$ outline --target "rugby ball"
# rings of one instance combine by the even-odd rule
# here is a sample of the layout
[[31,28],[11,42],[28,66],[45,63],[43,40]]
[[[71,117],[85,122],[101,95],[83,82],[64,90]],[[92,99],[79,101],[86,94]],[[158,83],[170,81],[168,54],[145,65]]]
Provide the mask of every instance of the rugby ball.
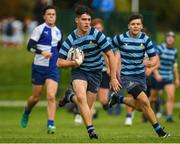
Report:
[[74,55],[75,57],[74,52],[75,48],[71,47],[68,52],[67,57],[68,60],[73,60],[75,58]]
[[68,60],[72,60],[79,59],[79,57],[83,56],[83,51],[79,48],[77,48],[71,47],[68,52],[67,57]]

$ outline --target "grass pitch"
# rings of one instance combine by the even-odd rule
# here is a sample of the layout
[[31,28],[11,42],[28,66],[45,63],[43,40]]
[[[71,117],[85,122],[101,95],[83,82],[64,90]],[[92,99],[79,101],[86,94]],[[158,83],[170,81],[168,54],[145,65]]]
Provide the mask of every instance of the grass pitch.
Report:
[[91,140],[89,139],[85,128],[83,124],[81,125],[75,125],[73,119],[73,114],[67,113],[65,109],[58,109],[56,117],[56,125],[57,129],[55,134],[51,135],[47,134],[46,123],[47,119],[46,112],[46,107],[35,107],[32,112],[29,122],[28,127],[24,129],[20,127],[20,120],[23,109],[22,107],[0,107],[0,143],[176,143],[180,142],[180,110],[178,109],[175,110],[174,115],[175,123],[165,123],[163,118],[160,119],[160,122],[171,135],[171,137],[164,139],[158,138],[152,127],[149,123],[142,123],[140,118],[141,112],[135,112],[135,117],[133,121],[133,127],[128,127],[124,126],[125,113],[124,110],[120,116],[109,116],[101,109],[99,109],[99,117],[93,121],[96,128],[96,132],[100,135],[98,140]]

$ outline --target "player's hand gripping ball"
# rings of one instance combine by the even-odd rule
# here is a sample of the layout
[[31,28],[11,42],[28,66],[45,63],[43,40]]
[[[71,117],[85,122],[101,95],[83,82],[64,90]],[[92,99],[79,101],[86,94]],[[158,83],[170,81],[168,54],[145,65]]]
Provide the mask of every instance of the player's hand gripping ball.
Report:
[[67,57],[68,60],[72,60],[76,61],[78,65],[81,65],[83,62],[84,58],[84,54],[82,50],[78,48],[73,48],[73,47],[69,49]]

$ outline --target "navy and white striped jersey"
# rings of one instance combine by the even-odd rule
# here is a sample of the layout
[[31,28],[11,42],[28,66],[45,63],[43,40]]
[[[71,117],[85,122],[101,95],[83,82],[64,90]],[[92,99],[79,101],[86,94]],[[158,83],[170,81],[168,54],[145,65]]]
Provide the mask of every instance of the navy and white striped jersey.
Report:
[[177,64],[177,49],[175,48],[168,48],[165,43],[158,45],[158,47],[157,47],[160,59],[160,66],[158,70],[160,74],[161,75],[163,80],[173,80],[174,77],[173,76],[174,65]]
[[106,52],[110,50],[111,48],[110,44],[107,40],[106,36],[102,33],[92,27],[91,27],[88,34],[82,37],[79,37],[77,34],[77,29],[74,30],[67,38],[63,43],[62,47],[59,52],[59,57],[63,59],[65,59],[67,58],[67,54],[70,48],[73,47],[80,48],[84,53],[84,60],[82,64],[80,65],[80,69],[87,71],[97,71],[102,70],[103,65],[102,60],[102,56],[101,51]]
[[148,57],[152,57],[156,55],[156,52],[152,42],[149,38],[148,36],[141,32],[140,32],[138,37],[136,38],[130,37],[129,31],[128,31],[123,34],[117,35],[114,37],[112,42],[114,46],[119,48],[120,49],[121,59],[122,68],[121,71],[121,75],[130,76],[144,76],[145,74],[145,69],[143,63],[145,51],[147,53]]
[[35,53],[35,55],[33,65],[37,66],[50,67],[56,67],[56,63],[58,58],[58,43],[63,40],[61,30],[56,27],[57,26],[51,27],[50,27],[45,23],[42,24],[38,26],[34,29],[30,38],[32,40],[36,41],[37,43],[36,45],[37,49],[41,50],[42,51],[51,51],[53,53],[51,58],[46,58],[41,54]]
[[[114,47],[112,43],[112,39],[109,37],[107,37],[107,39],[111,46],[112,50],[114,53],[117,52],[117,48]],[[103,56],[102,55],[103,59],[103,70],[101,71],[105,72],[107,70],[105,61]]]

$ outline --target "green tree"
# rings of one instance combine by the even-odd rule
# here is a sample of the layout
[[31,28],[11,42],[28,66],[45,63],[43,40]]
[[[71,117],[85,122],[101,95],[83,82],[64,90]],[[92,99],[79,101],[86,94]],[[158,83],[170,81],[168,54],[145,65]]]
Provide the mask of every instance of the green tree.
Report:
[[169,29],[180,30],[179,27],[180,18],[179,20],[180,14],[180,0],[147,0],[146,1],[142,0],[140,2],[140,9],[141,11],[145,11],[149,10],[150,11],[154,11],[156,14],[157,15],[157,19],[158,29],[161,30]]

